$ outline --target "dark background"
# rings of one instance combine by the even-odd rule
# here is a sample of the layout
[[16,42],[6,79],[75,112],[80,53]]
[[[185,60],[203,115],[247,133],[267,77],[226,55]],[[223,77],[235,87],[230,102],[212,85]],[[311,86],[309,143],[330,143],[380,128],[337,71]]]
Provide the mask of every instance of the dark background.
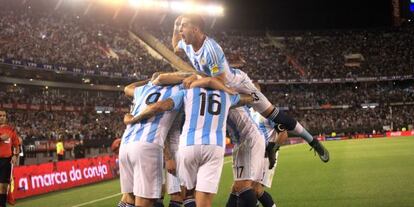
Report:
[[228,0],[221,3],[225,6],[225,16],[217,21],[217,27],[230,27],[236,29],[248,29],[259,30],[263,29],[276,30],[304,30],[361,28],[380,27],[384,27],[391,26],[392,20],[392,7],[391,0],[290,0],[267,0],[257,1],[235,0]]

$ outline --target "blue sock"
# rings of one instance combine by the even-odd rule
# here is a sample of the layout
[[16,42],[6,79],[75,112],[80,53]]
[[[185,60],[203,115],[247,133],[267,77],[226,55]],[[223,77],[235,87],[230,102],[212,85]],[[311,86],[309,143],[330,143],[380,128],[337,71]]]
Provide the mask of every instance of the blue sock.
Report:
[[248,188],[243,191],[239,193],[239,196],[237,204],[238,207],[253,207],[256,205],[257,201],[256,193],[255,193],[253,189],[249,188]]
[[182,204],[182,202],[170,200],[169,207],[180,207]]
[[232,193],[231,193],[229,197],[227,202],[226,207],[237,207],[238,196],[236,194]]
[[265,191],[264,192],[258,199],[262,205],[264,207],[274,207],[276,206],[270,194]]
[[196,207],[196,203],[194,198],[190,198],[192,199],[188,199],[184,200],[183,204],[184,206],[185,207]]

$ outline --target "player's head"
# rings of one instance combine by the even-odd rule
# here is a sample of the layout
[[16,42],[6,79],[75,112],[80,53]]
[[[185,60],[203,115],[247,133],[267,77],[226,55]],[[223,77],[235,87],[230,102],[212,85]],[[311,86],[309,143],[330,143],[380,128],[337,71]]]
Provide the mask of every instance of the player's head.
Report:
[[6,111],[2,110],[0,110],[0,124],[4,124],[7,123],[7,115]]
[[204,35],[204,21],[202,17],[198,15],[190,14],[192,15],[186,14],[188,15],[183,15],[182,18],[180,26],[180,33],[182,37],[186,44],[192,44],[196,42],[197,40],[197,36],[200,35]]

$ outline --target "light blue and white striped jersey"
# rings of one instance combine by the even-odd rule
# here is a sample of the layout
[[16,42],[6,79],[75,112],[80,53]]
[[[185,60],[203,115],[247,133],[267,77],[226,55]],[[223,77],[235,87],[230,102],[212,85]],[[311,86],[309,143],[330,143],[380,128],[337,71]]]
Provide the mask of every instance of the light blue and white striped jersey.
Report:
[[183,49],[189,59],[196,70],[208,76],[213,77],[221,74],[226,72],[226,83],[230,81],[234,77],[233,71],[230,67],[222,49],[218,43],[214,40],[206,36],[206,37],[202,46],[198,51],[194,51],[192,45],[187,45],[184,40],[180,40],[178,44],[179,48]]
[[275,136],[275,133],[277,133],[275,129],[275,123],[265,118],[259,113],[252,108],[250,110],[251,115],[253,118],[255,122],[259,127],[259,128],[265,136],[266,144],[267,145],[270,139]]
[[[164,142],[172,123],[176,116],[177,112],[173,111],[169,111],[167,112],[161,113],[149,119],[143,120],[131,126],[127,126],[128,132],[125,132],[122,138],[122,143],[126,144],[126,143],[139,141],[142,142],[154,143],[164,147]],[[183,88],[182,85],[168,86],[158,86],[153,84],[150,82],[143,86],[135,88],[134,95],[134,106],[131,112],[133,116],[137,115],[142,111],[149,105],[158,101],[164,100],[168,98],[172,95],[177,93]]]
[[229,108],[238,103],[240,99],[240,95],[231,95],[219,90],[213,90],[202,88],[192,88],[194,89],[182,90],[171,98],[174,102],[174,110],[178,110],[182,107],[184,107],[185,119],[184,125],[180,137],[179,146],[204,145],[215,145],[224,147],[225,140],[226,124]]
[[227,122],[227,130],[231,139],[233,144],[238,144],[242,143],[245,139],[255,139],[260,138],[265,139],[263,132],[261,131],[251,115],[249,109],[245,106],[241,106],[243,107],[238,107],[230,110],[229,115]]

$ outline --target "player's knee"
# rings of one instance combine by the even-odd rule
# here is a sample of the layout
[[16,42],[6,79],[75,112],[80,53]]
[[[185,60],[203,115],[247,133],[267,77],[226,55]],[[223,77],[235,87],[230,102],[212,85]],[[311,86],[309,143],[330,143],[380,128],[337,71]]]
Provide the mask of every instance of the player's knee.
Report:
[[259,183],[258,182],[254,182],[253,186],[253,190],[255,191],[257,197],[259,197],[263,194],[264,190],[263,186]]

